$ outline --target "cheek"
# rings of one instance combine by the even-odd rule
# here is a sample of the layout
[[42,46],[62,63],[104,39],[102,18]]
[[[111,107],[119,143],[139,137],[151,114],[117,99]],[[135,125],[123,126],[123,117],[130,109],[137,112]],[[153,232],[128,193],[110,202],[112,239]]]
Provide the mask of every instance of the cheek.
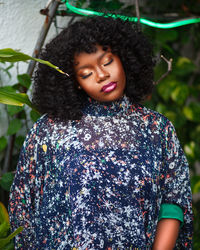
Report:
[[125,74],[122,63],[121,62],[119,58],[118,58],[114,61],[116,62],[113,68],[113,72],[121,81],[125,81]]
[[94,92],[97,88],[96,84],[94,84],[94,79],[93,81],[92,77],[90,77],[87,79],[82,80],[82,79],[78,81],[80,86],[82,89],[83,90],[88,94],[90,94]]
[[119,65],[118,67],[118,71],[117,69],[116,74],[117,76],[120,81],[125,83],[126,79],[125,73],[123,68],[122,65]]

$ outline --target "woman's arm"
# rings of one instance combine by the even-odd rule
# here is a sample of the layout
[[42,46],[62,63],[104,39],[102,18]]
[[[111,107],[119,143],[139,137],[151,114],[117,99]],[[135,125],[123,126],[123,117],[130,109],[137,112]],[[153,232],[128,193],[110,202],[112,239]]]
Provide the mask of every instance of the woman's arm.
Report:
[[153,246],[153,250],[172,250],[175,246],[179,231],[180,225],[180,221],[176,219],[162,219],[158,222],[157,226],[155,238]]

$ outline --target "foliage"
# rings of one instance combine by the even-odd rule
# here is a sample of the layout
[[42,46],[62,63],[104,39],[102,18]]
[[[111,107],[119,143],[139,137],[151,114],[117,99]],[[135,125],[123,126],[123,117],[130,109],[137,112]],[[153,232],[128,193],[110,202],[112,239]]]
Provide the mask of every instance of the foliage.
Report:
[[[169,58],[173,58],[172,72],[156,86],[155,91],[150,101],[146,103],[147,106],[160,112],[170,119],[174,125],[177,133],[190,165],[191,183],[192,191],[193,195],[200,193],[200,177],[198,171],[200,164],[200,115],[200,73],[198,70],[200,66],[200,55],[199,51],[200,47],[200,36],[194,34],[198,34],[199,25],[194,25],[189,27],[181,28],[174,30],[157,30],[144,27],[144,31],[150,38],[154,46],[154,52],[158,55],[162,54]],[[194,224],[194,249],[200,249],[200,240],[198,234],[200,230],[200,220],[198,211],[200,211],[200,202],[193,200]],[[155,68],[155,78],[158,79],[167,69],[167,65],[161,61]]]
[[34,108],[32,104],[29,99],[28,95],[24,93],[16,93],[14,89],[11,87],[1,87],[0,90],[0,103],[9,104],[9,105],[24,106],[22,105],[26,104],[31,107]]
[[[7,201],[8,195],[13,179],[14,175],[13,171],[15,170],[20,149],[25,138],[25,135],[28,131],[27,124],[35,122],[40,115],[34,108],[27,94],[21,92],[25,90],[28,91],[31,85],[31,80],[29,75],[25,74],[18,74],[17,77],[18,82],[14,85],[4,86],[2,78],[0,76],[0,102],[9,105],[5,105],[1,104],[2,110],[0,114],[0,118],[2,119],[2,112],[4,108],[9,124],[6,133],[0,137],[0,171],[2,176],[0,178],[0,192],[1,198],[7,206]],[[14,249],[13,241],[10,240],[17,234],[22,231],[21,227],[11,234],[10,226],[9,221],[7,223],[4,218],[7,212],[2,203],[0,203],[0,244],[0,249]],[[11,80],[11,75],[10,71],[13,67],[13,63],[9,64],[1,63],[0,65],[1,75],[6,74]],[[13,142],[13,150],[11,155],[6,153],[10,153],[10,146]],[[24,104],[26,104],[30,108],[25,108]]]
[[15,236],[23,230],[23,227],[21,227],[17,228],[14,232],[10,234],[10,226],[8,213],[5,207],[1,201],[0,203],[0,250],[2,249],[7,250],[5,249],[9,250],[14,249],[14,244],[12,240]]
[[[200,193],[200,177],[197,170],[200,165],[200,91],[200,73],[198,70],[200,67],[200,41],[199,24],[197,24],[173,29],[163,30],[142,26],[142,29],[151,40],[154,47],[154,52],[157,57],[157,64],[155,68],[155,81],[167,70],[167,64],[159,59],[161,54],[168,58],[173,58],[173,63],[172,72],[155,87],[154,93],[145,105],[163,114],[172,121],[176,129],[177,133],[190,165],[191,181],[191,187],[194,196]],[[0,86],[0,102],[10,104],[4,106],[9,122],[9,126],[7,132],[0,139],[0,156],[4,156],[9,146],[9,139],[8,135],[15,137],[14,144],[14,154],[11,156],[13,160],[6,172],[5,171],[0,181],[1,188],[8,191],[12,180],[19,152],[21,146],[28,128],[27,124],[36,121],[39,115],[34,109],[26,93],[31,89],[31,82],[30,77],[26,74],[22,74],[17,77],[18,83],[8,87]],[[162,21],[164,16],[166,21],[171,21],[171,16],[166,13],[176,13],[179,18],[192,15],[197,15],[200,11],[198,0],[192,0],[192,5],[185,0],[172,1],[168,0],[162,2],[158,0],[153,1],[147,0],[140,8],[141,16],[151,17],[152,20]],[[81,0],[76,2],[78,8],[89,2],[88,8],[97,10],[106,9],[116,11],[121,11],[135,16],[135,5],[125,5],[121,0],[104,0],[100,1],[92,0]],[[10,71],[13,67],[14,60],[24,60],[31,57],[22,53],[9,49],[5,51],[0,50],[0,59],[2,63],[0,66],[0,72],[4,73],[11,77]],[[194,219],[194,250],[200,249],[200,238],[197,236],[200,231],[200,200],[194,199],[193,203]],[[4,169],[5,157],[0,157],[0,169]],[[4,63],[6,60],[11,62],[9,65]],[[28,109],[24,108],[24,104],[29,105]]]
[[29,60],[33,60],[42,64],[44,64],[54,69],[63,74],[68,74],[59,69],[59,68],[51,63],[51,62],[43,60],[36,58],[34,58],[28,55],[23,53],[16,50],[14,50],[10,48],[6,48],[4,49],[0,49],[0,62],[13,62],[24,61],[24,62]]

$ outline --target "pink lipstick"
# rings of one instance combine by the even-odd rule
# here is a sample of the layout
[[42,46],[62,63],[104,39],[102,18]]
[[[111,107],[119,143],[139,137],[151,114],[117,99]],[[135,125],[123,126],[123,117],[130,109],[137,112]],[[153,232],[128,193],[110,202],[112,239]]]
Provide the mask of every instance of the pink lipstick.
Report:
[[102,87],[101,91],[105,93],[108,93],[114,90],[117,86],[117,82],[111,82],[107,84]]

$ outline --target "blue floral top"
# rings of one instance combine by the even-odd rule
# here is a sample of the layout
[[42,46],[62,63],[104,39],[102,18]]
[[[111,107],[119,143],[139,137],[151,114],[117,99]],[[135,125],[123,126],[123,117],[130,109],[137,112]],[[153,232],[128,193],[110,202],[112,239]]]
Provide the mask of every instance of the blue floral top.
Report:
[[15,239],[16,249],[106,249],[151,249],[154,239],[161,204],[176,204],[183,210],[184,218],[184,223],[180,230],[176,248],[191,249],[192,225],[191,192],[189,178],[189,170],[187,162],[178,140],[173,126],[167,118],[156,112],[137,104],[132,105],[126,96],[121,99],[115,102],[104,104],[90,99],[83,111],[83,117],[77,121],[60,122],[49,118],[46,114],[36,122],[25,140],[21,153],[14,182],[11,188],[9,209],[11,226],[13,230],[21,225],[25,228]]

